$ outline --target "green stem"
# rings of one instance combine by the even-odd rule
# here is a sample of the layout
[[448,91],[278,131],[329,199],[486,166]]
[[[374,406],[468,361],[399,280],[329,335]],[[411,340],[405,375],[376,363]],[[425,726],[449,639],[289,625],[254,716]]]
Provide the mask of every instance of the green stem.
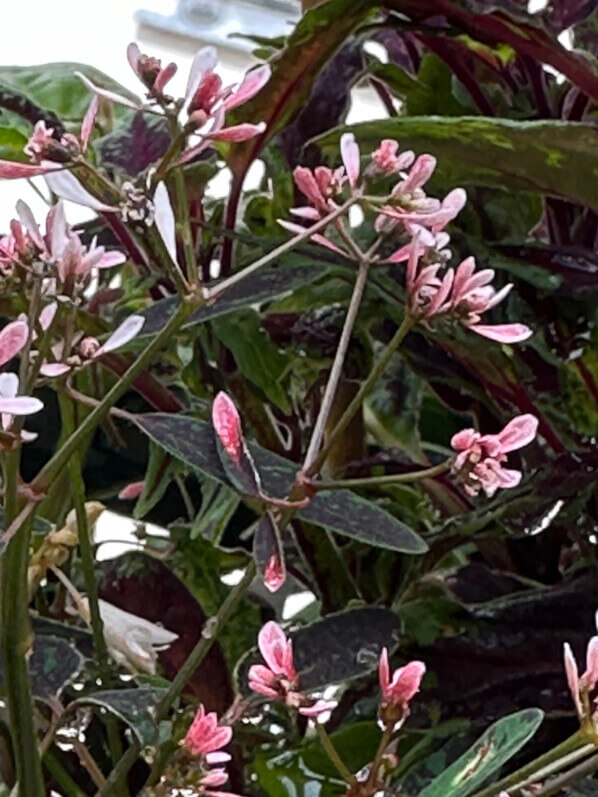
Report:
[[[255,564],[252,559],[249,563],[242,579],[228,594],[216,615],[207,621],[199,641],[196,645],[157,706],[155,715],[157,724],[165,719],[183,689],[192,675],[202,662],[214,643],[219,632],[225,625],[246,593],[256,574]],[[134,739],[126,752],[110,774],[102,788],[97,792],[96,797],[111,797],[114,793],[115,785],[121,781],[135,762],[142,748],[138,740]]]
[[316,721],[316,727],[319,739],[321,744],[329,758],[345,782],[350,785],[356,782],[355,777],[349,770],[342,760],[322,724]]
[[[0,634],[4,672],[4,687],[8,707],[17,778],[20,793],[29,797],[44,797],[45,791],[34,720],[33,703],[27,663],[33,640],[28,613],[28,586],[27,573],[32,523],[26,523],[20,534],[9,542],[3,556],[1,566],[0,611],[1,627]],[[7,524],[11,523],[18,514],[18,486],[20,458],[20,449],[3,452],[4,483],[4,508]]]
[[575,751],[586,746],[587,742],[582,731],[578,731],[560,744],[510,775],[480,791],[475,793],[472,797],[495,797],[501,791],[508,791],[525,782],[539,771]]
[[393,733],[392,729],[387,728],[383,731],[372,765],[368,779],[368,784],[374,789],[377,783],[378,771],[383,756],[392,738]]
[[358,312],[363,296],[368,276],[370,263],[362,254],[362,258],[340,338],[318,415],[307,451],[303,467],[303,471],[308,471],[318,455],[325,432],[326,424],[333,404]]
[[598,753],[597,753],[554,780],[548,784],[538,793],[537,797],[550,797],[559,793],[562,789],[570,784],[575,783],[585,777],[594,773],[598,768]]
[[415,482],[423,479],[430,478],[440,475],[448,471],[450,467],[450,461],[446,461],[435,466],[421,470],[398,474],[389,474],[381,476],[317,482],[315,485],[318,489],[334,489],[378,486]]
[[48,771],[52,776],[66,797],[85,797],[85,793],[71,777],[56,757],[51,751],[47,751],[44,757],[44,765]]
[[[103,624],[99,607],[98,592],[95,574],[94,558],[85,504],[86,492],[83,478],[80,453],[77,449],[71,456],[68,465],[71,493],[76,516],[79,548],[95,651],[97,656],[99,672],[103,688],[109,688],[111,677],[108,649],[105,640]],[[68,439],[75,431],[74,404],[64,391],[60,391],[58,396],[63,430]],[[116,718],[112,715],[106,715],[105,724],[110,752],[114,765],[122,756],[122,748]],[[128,794],[128,790],[123,783],[119,793],[124,797]]]
[[301,233],[292,238],[240,271],[221,281],[211,288],[204,289],[204,296],[209,301],[213,301],[229,288],[246,278],[260,268],[290,251],[303,242],[310,239],[312,235],[323,230],[328,224],[345,213],[354,204],[359,200],[359,196],[352,196],[345,203]]
[[394,354],[415,323],[409,315],[405,315],[404,319],[382,355],[376,363],[329,436],[324,447],[309,468],[304,469],[306,476],[313,476],[318,472],[326,460],[332,447],[340,435],[346,428],[354,416],[359,410],[364,399],[382,374]]
[[189,285],[199,285],[199,272],[197,266],[190,219],[188,202],[185,181],[183,170],[179,167],[174,169],[173,172],[176,195],[177,212],[175,225],[183,244],[186,277]]

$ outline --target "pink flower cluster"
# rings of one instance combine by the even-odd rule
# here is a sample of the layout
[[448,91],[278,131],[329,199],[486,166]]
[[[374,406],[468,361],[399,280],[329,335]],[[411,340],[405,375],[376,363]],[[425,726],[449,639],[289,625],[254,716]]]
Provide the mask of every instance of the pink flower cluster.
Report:
[[165,94],[165,88],[177,71],[177,67],[173,62],[162,68],[160,60],[143,54],[135,43],[131,43],[127,50],[127,57],[132,68],[148,91],[147,95],[150,105],[146,106],[139,99],[119,94],[96,85],[84,75],[79,73],[79,77],[96,96],[138,110],[158,112],[159,107],[178,110],[183,107],[185,115],[185,133],[199,135],[201,140],[185,151],[176,163],[183,163],[195,157],[208,146],[211,141],[225,141],[240,142],[254,137],[265,130],[265,123],[251,124],[247,123],[225,126],[227,112],[249,101],[269,80],[271,72],[269,65],[260,66],[248,73],[239,84],[224,86],[221,79],[214,70],[217,64],[217,51],[212,47],[201,48],[194,57],[189,74],[184,98],[176,100]]
[[230,743],[233,734],[231,726],[219,725],[216,712],[206,713],[204,707],[200,705],[195,717],[184,738],[182,744],[192,755],[198,757],[203,773],[199,782],[199,794],[206,795],[210,797],[239,797],[231,792],[214,791],[214,789],[223,785],[228,781],[228,774],[225,767],[213,765],[225,764],[231,760],[230,754],[221,750]]
[[98,97],[94,97],[83,119],[79,138],[70,133],[62,133],[59,137],[55,129],[46,125],[45,121],[40,120],[35,124],[33,132],[24,148],[24,152],[30,159],[31,163],[24,163],[4,160],[0,160],[0,177],[6,179],[30,178],[39,175],[44,175],[61,169],[86,151],[94,127],[99,105]]
[[581,725],[589,724],[598,734],[598,636],[593,636],[588,644],[586,656],[586,669],[580,677],[576,660],[568,643],[564,644],[564,661],[568,684]]
[[294,666],[292,644],[278,624],[271,621],[262,628],[258,636],[258,646],[265,663],[250,666],[248,675],[250,689],[268,698],[285,703],[289,707],[296,709],[303,715],[315,718],[329,712],[336,706],[335,702],[320,699],[316,700],[310,699],[300,688],[298,676]]
[[[57,280],[62,286],[69,280],[81,281],[87,279],[94,268],[109,268],[125,262],[126,258],[124,254],[118,251],[106,251],[105,247],[98,245],[95,237],[88,246],[83,244],[81,239],[66,222],[63,203],[59,202],[51,207],[46,219],[45,232],[42,233],[29,207],[24,202],[20,201],[16,204],[19,221],[12,219],[10,234],[0,239],[0,263],[4,269],[17,265],[30,266],[35,260],[44,264],[47,278]],[[44,293],[48,294],[48,284]]]
[[401,726],[409,714],[409,703],[419,691],[422,679],[427,669],[422,661],[412,661],[403,667],[396,670],[391,674],[389,662],[388,650],[383,648],[379,661],[379,679],[381,694],[381,701],[379,711],[381,721],[386,728],[395,729]]
[[482,488],[489,498],[499,489],[516,487],[521,482],[522,474],[519,470],[505,469],[503,465],[507,458],[507,454],[529,444],[535,438],[538,427],[538,421],[531,413],[513,418],[499,434],[482,435],[472,428],[465,429],[452,436],[451,445],[456,452],[452,468],[464,485],[465,491],[472,496],[477,495]]
[[445,271],[442,277],[438,276],[443,264],[420,265],[420,251],[416,240],[411,249],[407,269],[406,282],[409,312],[414,319],[426,323],[436,318],[447,317],[457,321],[474,332],[495,341],[507,343],[523,342],[531,336],[533,330],[520,323],[493,325],[481,324],[481,315],[502,301],[512,289],[512,283],[497,291],[490,284],[495,274],[492,269],[484,269],[477,272],[474,257],[467,257],[456,269],[450,268]]

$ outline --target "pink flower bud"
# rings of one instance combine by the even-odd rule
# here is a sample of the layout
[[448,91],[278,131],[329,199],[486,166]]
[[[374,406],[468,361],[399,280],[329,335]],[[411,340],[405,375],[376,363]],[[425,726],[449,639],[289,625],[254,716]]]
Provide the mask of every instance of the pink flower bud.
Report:
[[243,449],[243,445],[241,423],[238,411],[233,401],[225,392],[221,391],[217,395],[213,403],[212,410],[212,420],[214,429],[224,448],[229,457],[240,467]]

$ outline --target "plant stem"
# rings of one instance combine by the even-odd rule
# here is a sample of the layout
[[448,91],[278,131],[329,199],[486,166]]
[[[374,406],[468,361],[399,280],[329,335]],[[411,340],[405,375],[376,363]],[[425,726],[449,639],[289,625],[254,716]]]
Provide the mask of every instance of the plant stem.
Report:
[[334,489],[360,487],[379,486],[413,482],[428,478],[432,478],[448,471],[450,467],[450,461],[446,461],[435,466],[425,469],[405,473],[395,474],[389,474],[380,476],[317,482],[314,486],[318,489]]
[[44,765],[64,793],[66,797],[85,797],[85,793],[75,782],[67,772],[53,753],[49,749],[44,756]]
[[536,782],[541,782],[551,775],[579,761],[580,759],[585,758],[596,749],[593,744],[587,744],[556,760],[542,768],[537,770],[527,778],[516,786],[517,790],[522,789]]
[[360,408],[363,401],[385,369],[394,354],[414,324],[413,320],[409,315],[405,315],[404,319],[382,355],[374,366],[329,436],[324,447],[309,468],[304,468],[305,475],[312,476],[318,472],[325,461],[330,450],[340,435],[346,428],[356,413]]
[[508,791],[527,781],[528,778],[533,778],[538,771],[579,749],[586,746],[586,740],[582,731],[578,731],[563,742],[510,775],[480,791],[475,793],[472,797],[495,797],[502,790]]
[[184,174],[180,167],[173,170],[177,204],[176,224],[176,228],[181,238],[183,246],[186,276],[189,285],[198,285],[200,281],[193,242]]
[[322,401],[320,409],[314,428],[303,465],[303,470],[308,472],[316,458],[320,449],[324,435],[327,421],[332,407],[357,315],[362,300],[369,271],[369,261],[363,257],[360,263],[356,280],[339,342]]
[[321,231],[331,222],[345,213],[354,204],[358,201],[359,197],[353,196],[332,212],[308,228],[303,232],[292,238],[242,270],[221,281],[211,288],[204,288],[204,295],[207,301],[211,301],[215,299],[235,284],[241,281],[260,268],[276,259],[310,238],[313,234]]
[[393,733],[393,729],[386,728],[383,732],[372,764],[368,780],[368,785],[372,787],[372,791],[377,784],[378,771],[383,756],[392,738]]
[[[103,688],[109,688],[111,675],[108,650],[105,639],[102,619],[99,606],[97,585],[95,575],[94,557],[88,524],[85,503],[86,492],[82,472],[80,452],[76,449],[71,456],[68,465],[72,499],[76,515],[78,540],[83,574],[89,609],[89,614],[95,650],[97,656],[99,672]],[[119,735],[117,722],[114,716],[108,715],[104,718],[111,758],[114,764],[122,757],[122,747]],[[74,404],[64,391],[59,392],[59,401],[63,430],[68,440],[75,430]],[[123,783],[118,793],[124,796],[129,793]]]
[[351,784],[355,783],[355,777],[349,770],[342,760],[322,724],[316,721],[316,728],[320,742],[331,762],[332,762],[343,779],[347,784]]
[[[175,314],[161,331],[146,347],[134,361],[118,382],[109,390],[100,403],[85,419],[70,438],[58,449],[29,485],[29,489],[34,493],[43,494],[56,476],[66,465],[71,456],[88,438],[109,413],[112,406],[128,389],[138,375],[142,371],[153,356],[180,328],[196,308],[202,303],[198,300],[187,300],[182,303]],[[9,526],[1,539],[7,542],[18,531],[22,524],[33,512],[37,504],[35,500],[31,500]]]
[[[4,687],[8,708],[19,792],[28,797],[44,797],[45,791],[34,720],[33,703],[27,661],[33,639],[28,613],[28,586],[27,573],[32,523],[25,523],[20,534],[9,542],[3,556],[1,565],[0,614],[1,629],[0,634],[4,672]],[[4,451],[3,464],[4,508],[7,524],[11,523],[18,514],[18,489],[20,457],[20,449]]]
[[578,765],[546,785],[542,790],[538,792],[537,797],[550,797],[556,794],[569,784],[574,783],[591,774],[598,769],[598,753],[592,756]]
[[[202,635],[182,667],[179,671],[165,694],[157,705],[155,715],[157,724],[165,718],[191,676],[204,659],[215,641],[218,633],[226,623],[247,591],[256,574],[256,566],[252,559],[248,565],[242,580],[230,591],[216,615],[208,620],[204,628]],[[97,792],[96,797],[111,797],[114,793],[114,788],[126,774],[134,763],[142,749],[138,740],[134,739],[126,752],[112,771],[101,789]]]

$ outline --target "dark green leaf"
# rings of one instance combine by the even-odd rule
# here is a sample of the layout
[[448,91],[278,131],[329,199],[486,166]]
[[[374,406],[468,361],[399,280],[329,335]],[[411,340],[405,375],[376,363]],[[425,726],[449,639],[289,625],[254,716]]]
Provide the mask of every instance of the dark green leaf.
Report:
[[391,648],[396,644],[400,630],[400,619],[389,609],[368,607],[332,614],[292,634],[295,662],[302,687],[309,690],[323,687],[332,683],[339,683],[362,675],[376,668],[381,647]]
[[367,401],[366,423],[378,441],[387,447],[401,449],[416,461],[423,462],[419,426],[419,421],[424,383],[405,362],[401,357],[395,357],[385,371],[384,380],[380,380]]
[[490,727],[470,749],[421,792],[419,797],[466,797],[480,787],[495,773],[535,734],[543,719],[544,714],[540,709],[530,708],[503,718]]
[[[89,91],[75,74],[76,71],[83,73],[96,84],[125,96],[130,97],[134,96],[117,82],[98,70],[86,65],[77,63],[50,63],[36,66],[10,66],[0,67],[0,84],[23,94],[42,108],[54,112],[64,122],[80,122],[90,104],[92,97]],[[117,105],[112,105],[114,116],[119,120],[131,112]]]
[[265,581],[265,574],[268,567],[272,563],[273,557],[280,563],[280,570],[283,575],[280,586],[286,577],[286,572],[284,554],[280,534],[275,520],[270,513],[265,513],[260,519],[254,534],[253,547],[253,553],[258,569]]
[[27,137],[22,133],[14,128],[6,127],[0,127],[0,158],[12,161],[27,161],[28,159],[24,153],[23,149],[27,142]]
[[[373,503],[347,490],[318,492],[308,507],[298,510],[298,517],[332,530],[340,534],[372,545],[409,553],[424,553],[427,549],[427,545],[416,532]],[[214,434],[210,425],[203,421],[183,416],[157,413],[142,415],[136,422],[150,437],[178,459],[225,484],[229,483],[218,453]],[[287,496],[297,472],[297,465],[253,443],[249,443],[248,447],[262,480],[264,490],[267,495],[280,498]]]
[[143,481],[144,483],[143,490],[135,505],[133,513],[134,517],[138,519],[143,518],[160,500],[164,495],[177,469],[177,462],[159,446],[150,441],[149,455],[146,473]]
[[48,702],[59,696],[64,687],[74,679],[80,671],[84,662],[83,656],[70,644],[64,640],[53,636],[35,636],[33,651],[28,663],[33,695],[37,698]]
[[[292,268],[265,268],[249,278],[233,286],[211,305],[202,308],[192,315],[184,328],[231,313],[258,303],[264,302],[313,281],[324,274],[324,268],[306,264]],[[158,302],[150,307],[144,314],[146,320],[139,337],[156,334],[166,325],[176,310],[179,300],[173,297]]]
[[254,310],[236,313],[233,319],[224,317],[213,321],[212,327],[216,335],[232,353],[240,372],[263,392],[267,399],[285,412],[290,413],[290,407],[286,393],[280,382],[288,364],[287,359],[271,341],[260,325],[260,317]]
[[374,546],[412,554],[424,553],[428,548],[427,544],[415,531],[372,502],[348,490],[320,491],[309,505],[298,512],[299,517],[348,537]]
[[158,733],[158,728],[155,721],[155,707],[166,690],[145,686],[138,688],[100,691],[83,696],[77,700],[77,704],[91,704],[96,705],[115,715],[129,726],[136,736],[141,744],[146,745],[155,741]]
[[[598,210],[598,179],[582,179],[582,175],[598,175],[595,158],[598,135],[596,128],[588,124],[550,120],[517,122],[511,120],[465,116],[461,117],[405,117],[358,124],[350,128],[365,151],[375,150],[382,138],[399,139],[403,149],[414,148],[418,153],[429,152],[439,158],[438,174],[450,185],[473,184],[495,186],[504,190],[537,192],[578,202]],[[343,130],[339,128],[316,140],[319,145],[332,154],[337,154],[339,137]]]

